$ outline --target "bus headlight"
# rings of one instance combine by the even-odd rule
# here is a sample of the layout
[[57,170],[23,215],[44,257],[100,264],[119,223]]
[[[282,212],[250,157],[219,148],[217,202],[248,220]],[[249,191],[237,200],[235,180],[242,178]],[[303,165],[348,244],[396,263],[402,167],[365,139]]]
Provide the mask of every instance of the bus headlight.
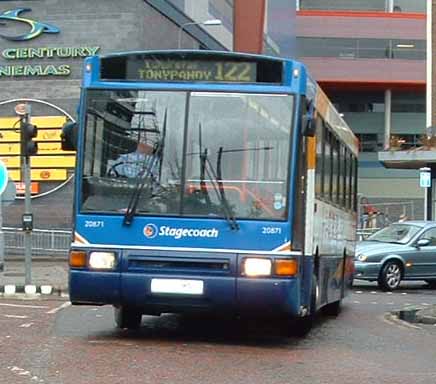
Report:
[[89,256],[89,267],[92,269],[109,270],[114,268],[116,263],[116,257],[114,252],[91,252]]
[[262,258],[244,258],[242,265],[242,271],[243,275],[250,277],[270,276],[272,269],[272,262],[270,259]]

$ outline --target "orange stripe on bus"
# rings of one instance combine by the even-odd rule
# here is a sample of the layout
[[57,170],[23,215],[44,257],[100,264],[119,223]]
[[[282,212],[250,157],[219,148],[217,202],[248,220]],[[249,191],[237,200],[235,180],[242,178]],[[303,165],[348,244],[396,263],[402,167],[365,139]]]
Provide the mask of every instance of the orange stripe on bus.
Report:
[[316,165],[316,138],[314,137],[308,137],[307,144],[307,165],[308,169],[315,169]]

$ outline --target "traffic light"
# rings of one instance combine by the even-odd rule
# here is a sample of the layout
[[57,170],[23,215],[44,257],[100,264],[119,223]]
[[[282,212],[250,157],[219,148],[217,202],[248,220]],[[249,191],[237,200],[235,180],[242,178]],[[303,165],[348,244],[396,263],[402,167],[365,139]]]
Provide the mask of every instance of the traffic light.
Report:
[[38,152],[38,147],[37,143],[32,140],[37,136],[37,127],[23,119],[21,124],[22,146],[23,149],[22,152],[26,158],[34,155]]

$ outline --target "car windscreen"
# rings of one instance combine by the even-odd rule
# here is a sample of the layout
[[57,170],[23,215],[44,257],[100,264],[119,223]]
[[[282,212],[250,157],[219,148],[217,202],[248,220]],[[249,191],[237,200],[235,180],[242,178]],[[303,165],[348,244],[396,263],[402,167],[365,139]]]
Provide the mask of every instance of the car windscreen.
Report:
[[407,224],[402,224],[394,224],[383,229],[370,236],[367,240],[372,241],[384,242],[393,243],[404,244],[408,243],[411,239],[421,228],[421,227],[415,225]]

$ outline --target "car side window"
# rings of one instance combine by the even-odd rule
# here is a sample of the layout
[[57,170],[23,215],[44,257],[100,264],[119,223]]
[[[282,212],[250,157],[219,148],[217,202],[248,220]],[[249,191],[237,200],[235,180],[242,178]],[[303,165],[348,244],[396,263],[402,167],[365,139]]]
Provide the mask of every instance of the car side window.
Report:
[[436,228],[432,228],[428,230],[419,238],[422,239],[426,239],[430,240],[430,242],[429,246],[436,246]]

